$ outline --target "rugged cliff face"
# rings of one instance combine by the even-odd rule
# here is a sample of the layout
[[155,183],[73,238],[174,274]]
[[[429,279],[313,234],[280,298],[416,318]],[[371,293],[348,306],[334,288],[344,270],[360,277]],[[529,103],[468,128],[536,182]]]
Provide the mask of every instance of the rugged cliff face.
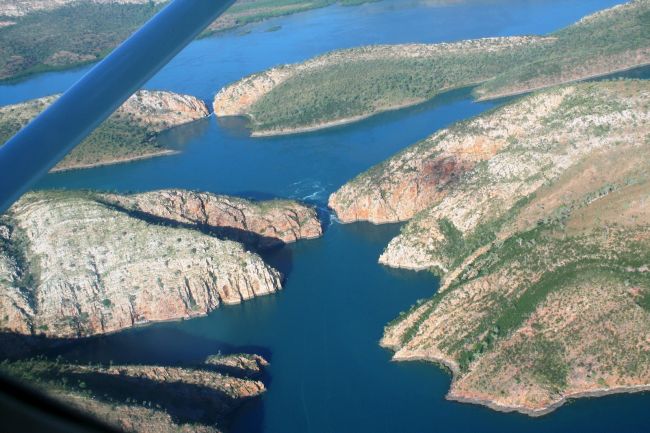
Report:
[[293,242],[302,239],[316,238],[322,235],[322,228],[314,208],[289,200],[277,200],[258,202],[232,197],[207,193],[178,190],[164,190],[131,195],[113,195],[107,194],[100,196],[103,200],[129,211],[147,215],[169,221],[198,226],[220,236],[262,249]]
[[[68,363],[61,360],[52,361],[41,358],[3,363],[0,369],[14,378],[26,380],[33,386],[37,386],[54,397],[95,416],[105,422],[127,432],[218,432],[227,421],[229,415],[243,403],[265,392],[265,385],[257,379],[261,371],[259,366],[243,369],[237,374],[206,363],[184,367],[151,365],[83,365]],[[236,364],[257,361],[263,366],[269,365],[264,359],[257,355],[212,356],[223,364]]]
[[52,337],[76,337],[110,332],[148,322],[193,317],[205,314],[223,303],[230,304],[275,292],[281,288],[281,278],[278,272],[265,264],[259,256],[246,250],[238,243],[213,237],[193,229],[154,224],[107,204],[90,192],[41,192],[27,194],[3,216],[2,265],[0,283],[3,287],[0,303],[4,316],[0,317],[2,329],[9,332],[42,334]]
[[[409,220],[419,212],[444,198],[449,190],[480,162],[488,160],[507,144],[503,137],[515,137],[522,132],[518,124],[503,124],[497,129],[486,131],[478,129],[473,133],[475,125],[471,123],[466,127],[462,124],[455,128],[445,129],[410,147],[353,179],[330,196],[328,203],[342,222],[367,221],[377,224]],[[540,105],[539,114],[548,111]],[[478,125],[483,124],[483,119],[474,121]]]
[[[157,141],[157,135],[167,129],[204,118],[209,114],[206,104],[200,100],[192,96],[163,91],[151,91],[143,90],[137,92],[131,97],[95,131],[60,162],[53,170],[63,170],[115,163],[159,155],[172,153],[172,150],[164,147]],[[57,96],[50,96],[0,108],[0,142],[3,143],[56,100]]]
[[[395,360],[429,360],[447,365],[455,375],[448,398],[537,415],[553,410],[568,398],[647,389],[650,384],[650,284],[647,271],[650,264],[650,210],[647,199],[650,189],[647,167],[650,147],[650,85],[644,81],[612,81],[561,87],[523,98],[470,121],[459,123],[406,150],[345,186],[329,201],[354,220],[369,200],[376,203],[373,217],[379,221],[395,219],[396,210],[412,218],[381,255],[380,262],[390,266],[431,270],[444,278],[437,294],[414,307],[387,326],[381,344],[396,351]],[[461,168],[452,178],[442,161],[451,161]],[[405,185],[413,185],[411,197],[404,194]],[[386,202],[390,204],[392,213],[382,213]]]
[[[468,131],[466,135],[470,140],[479,136],[502,144],[493,156],[464,174],[460,183],[449,184],[444,197],[422,211],[405,226],[400,236],[392,241],[380,258],[380,262],[389,266],[419,269],[435,267],[445,272],[458,264],[454,249],[457,235],[476,245],[461,247],[470,249],[484,245],[488,236],[499,230],[529,195],[589,155],[601,150],[606,150],[620,142],[643,143],[648,132],[648,112],[644,105],[646,96],[643,92],[637,97],[624,98],[617,94],[625,85],[607,84],[590,84],[585,86],[567,87],[537,95],[466,123],[453,127],[458,132]],[[633,82],[626,85],[645,91],[645,83]]]

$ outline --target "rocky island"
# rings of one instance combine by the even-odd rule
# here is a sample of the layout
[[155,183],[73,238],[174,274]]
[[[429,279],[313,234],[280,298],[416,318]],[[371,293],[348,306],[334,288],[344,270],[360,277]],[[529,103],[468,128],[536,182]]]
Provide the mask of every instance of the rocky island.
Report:
[[[182,366],[142,365],[100,365],[71,363],[61,359],[51,360],[42,357],[17,361],[5,361],[0,364],[0,371],[13,377],[30,383],[50,395],[125,432],[187,432],[218,433],[227,425],[229,415],[245,402],[262,394],[267,389],[259,379],[262,369],[269,364],[259,355],[236,354],[224,356],[211,356],[202,364]],[[223,365],[239,365],[240,370],[224,369]]]
[[[249,249],[251,245],[265,247],[321,235],[317,213],[310,207],[287,201],[254,202],[204,193],[177,190],[152,192],[125,196],[87,191],[56,191],[28,192],[0,218],[0,331],[23,335],[41,335],[53,338],[74,338],[112,332],[150,322],[203,316],[222,304],[232,304],[281,290],[282,275]],[[237,240],[249,242],[247,248]]]
[[394,360],[426,360],[447,366],[454,376],[448,398],[531,415],[545,415],[571,398],[650,389],[650,180],[647,170],[650,152],[650,82],[623,80],[563,86],[524,97],[483,115],[442,130],[357,177],[330,197],[330,204],[344,221],[368,220],[378,222],[410,220],[382,254],[379,262],[389,266],[430,271],[442,277],[441,286],[433,297],[420,302],[387,326],[380,344],[395,351]]
[[[52,171],[57,171],[91,167],[124,162],[156,156],[172,154],[176,151],[163,146],[158,139],[159,134],[171,128],[205,118],[210,113],[204,102],[192,96],[163,91],[140,90],[132,96],[81,143],[70,152]],[[57,96],[49,96],[13,105],[0,107],[0,143],[3,144],[31,120],[56,100]]]
[[298,64],[280,66],[249,76],[222,89],[214,98],[213,105],[216,116],[248,116],[253,136],[272,135],[303,132],[356,121],[380,112],[417,104],[430,99],[445,91],[475,85],[476,98],[485,99],[526,92],[536,89],[625,70],[650,63],[650,35],[647,29],[650,24],[650,0],[637,0],[594,14],[566,28],[545,36],[490,38],[432,45],[420,44],[371,46],[335,51]]

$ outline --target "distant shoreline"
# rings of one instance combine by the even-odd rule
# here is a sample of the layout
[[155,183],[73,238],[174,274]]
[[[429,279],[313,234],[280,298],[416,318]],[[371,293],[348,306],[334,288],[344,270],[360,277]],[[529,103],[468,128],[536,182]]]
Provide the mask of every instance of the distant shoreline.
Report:
[[49,173],[57,173],[70,171],[74,170],[94,168],[99,167],[131,162],[153,158],[161,156],[169,156],[179,154],[180,151],[168,149],[169,150],[164,150],[147,154],[130,157],[119,158],[93,163],[76,165],[57,168],[58,167],[53,168]]

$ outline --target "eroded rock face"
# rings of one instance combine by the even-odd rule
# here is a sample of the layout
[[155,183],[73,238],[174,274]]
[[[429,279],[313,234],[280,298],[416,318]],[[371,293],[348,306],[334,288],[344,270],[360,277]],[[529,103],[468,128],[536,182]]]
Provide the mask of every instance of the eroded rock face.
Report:
[[484,233],[495,232],[521,200],[532,194],[546,183],[595,152],[609,150],[622,142],[644,143],[650,114],[644,104],[647,97],[645,84],[632,82],[627,84],[628,88],[638,88],[641,93],[636,97],[625,90],[626,84],[588,85],[566,87],[536,95],[465,124],[453,127],[460,132],[467,130],[469,136],[482,135],[492,140],[500,140],[504,145],[496,154],[466,174],[461,182],[448,190],[445,197],[419,213],[388,246],[379,261],[389,266],[419,269],[434,267],[445,272],[457,264],[451,259],[455,233],[467,239],[474,237],[480,246],[487,242],[477,240]]
[[367,221],[377,224],[409,220],[417,213],[444,198],[451,187],[480,162],[488,159],[495,155],[506,143],[502,136],[515,136],[519,132],[518,128],[507,125],[487,133],[465,134],[460,128],[443,130],[419,143],[408,148],[395,156],[362,174],[346,184],[330,196],[328,203],[342,222]]
[[[12,230],[9,246],[2,251],[11,257],[12,250],[19,249],[26,261],[24,273],[29,276],[4,278],[11,290],[2,299],[2,310],[7,312],[2,319],[1,329],[20,333],[32,332],[54,337],[76,337],[110,332],[149,322],[193,317],[206,314],[223,303],[231,304],[275,292],[281,288],[281,276],[276,270],[266,265],[258,255],[245,250],[241,244],[208,236],[196,230],[155,225],[98,201],[91,193],[65,192],[28,193],[3,217]],[[19,273],[9,266],[6,274]]]
[[322,228],[315,209],[294,201],[284,200],[275,200],[258,202],[232,197],[208,193],[179,190],[163,190],[130,195],[115,195],[107,194],[100,196],[105,200],[129,211],[141,213],[165,220],[186,224],[196,225],[232,240],[242,242],[257,248],[267,248],[304,239],[316,238],[322,235]]
[[193,96],[180,94],[166,91],[160,91],[140,90],[131,97],[118,109],[117,113],[133,116],[138,123],[148,125],[158,132],[167,129],[204,118],[209,115],[209,110],[205,103],[201,100]]
[[[487,405],[496,409],[542,416],[571,398],[620,392],[634,392],[650,388],[650,273],[650,217],[648,164],[650,123],[650,85],[642,80],[582,84],[555,89],[521,99],[497,110],[440,132],[441,136],[473,138],[502,141],[500,148],[444,188],[444,195],[416,214],[380,257],[380,263],[415,269],[431,269],[444,277],[437,295],[420,303],[387,326],[381,344],[395,350],[395,360],[428,360],[446,365],[455,374],[448,398]],[[409,153],[415,161],[419,151],[426,155],[427,148],[419,144],[393,159],[398,160]],[[389,162],[379,167],[404,167],[410,161]],[[444,141],[436,145],[444,152],[448,148]]]

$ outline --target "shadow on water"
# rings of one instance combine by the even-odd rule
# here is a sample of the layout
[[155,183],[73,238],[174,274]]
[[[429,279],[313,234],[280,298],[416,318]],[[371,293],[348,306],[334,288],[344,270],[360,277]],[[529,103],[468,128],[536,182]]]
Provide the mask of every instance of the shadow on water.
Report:
[[186,124],[180,125],[162,132],[157,137],[159,145],[169,149],[180,151],[184,150],[189,144],[198,138],[208,133],[210,126],[210,121],[209,116]]
[[[32,370],[32,374],[45,382],[69,384],[91,394],[93,399],[110,404],[125,403],[165,411],[177,423],[200,423],[211,425],[216,423],[221,427],[228,426],[232,417],[260,398],[246,398],[242,401],[221,390],[206,385],[187,383],[182,380],[166,382],[138,375],[138,365],[145,365],[159,367],[181,367],[187,370],[211,371],[234,378],[261,380],[268,388],[272,379],[265,369],[261,374],[250,374],[242,369],[203,363],[208,356],[246,353],[262,355],[268,361],[272,360],[271,350],[257,346],[238,346],[191,334],[163,322],[139,329],[131,329],[115,334],[76,339],[72,338],[47,338],[8,333],[0,333],[1,358],[11,360],[28,358],[36,356],[51,360],[52,364],[44,369]],[[110,374],[104,371],[83,371],[83,367],[73,365],[132,367],[131,372],[126,368],[118,374]],[[260,431],[263,416],[254,420],[254,431]],[[12,354],[6,350],[13,347]]]
[[79,338],[54,338],[5,332],[0,333],[0,358],[14,360],[39,355],[55,358],[59,356],[68,362],[91,363],[145,364],[176,366],[201,363],[210,355],[221,354],[225,355],[244,353],[261,355],[270,362],[272,358],[271,349],[257,345],[237,345],[198,335],[185,331],[175,324],[182,321],[153,323],[141,328],[130,328],[117,333]]
[[169,414],[176,423],[183,424],[187,423],[220,424],[224,421],[224,415],[228,414],[238,403],[224,391],[207,386],[181,382],[160,382],[156,380],[122,374],[117,375],[100,372],[66,372],[63,376],[71,383],[83,383],[83,388],[92,392],[95,399],[109,403],[122,402],[129,404],[142,404],[146,407],[160,409]]
[[636,68],[633,68],[628,70],[615,73],[601,77],[595,78],[588,81],[602,81],[609,80],[626,78],[627,79],[650,79],[650,65],[647,65]]

